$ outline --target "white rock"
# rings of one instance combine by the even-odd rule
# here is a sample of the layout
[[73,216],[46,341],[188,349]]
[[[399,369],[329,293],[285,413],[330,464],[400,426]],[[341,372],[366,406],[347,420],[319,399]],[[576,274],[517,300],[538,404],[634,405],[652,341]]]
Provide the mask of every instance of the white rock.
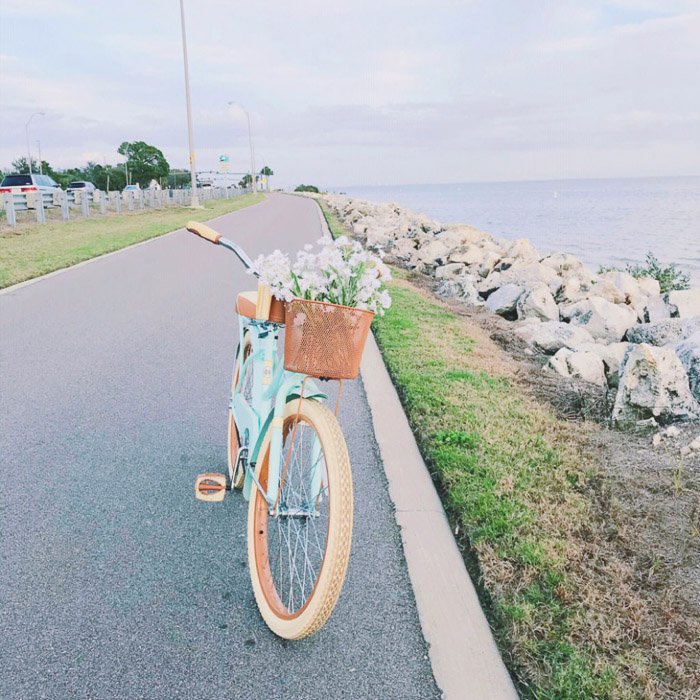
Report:
[[443,240],[448,241],[455,247],[461,245],[477,243],[492,238],[489,234],[472,226],[463,224],[452,224],[445,227],[444,231],[437,235]]
[[573,351],[567,348],[561,348],[554,356],[549,359],[547,366],[553,369],[563,376],[581,380],[601,386],[606,386],[606,378],[602,359],[596,353],[584,351]]
[[625,293],[620,290],[613,282],[608,279],[603,279],[597,284],[593,286],[592,293],[593,295],[598,296],[614,304],[624,304],[627,300]]
[[700,401],[700,329],[677,345],[675,349],[676,353],[684,368],[688,376],[688,382],[691,392],[696,400]]
[[700,288],[684,290],[675,290],[667,293],[666,298],[668,304],[676,309],[675,315],[681,318],[687,318],[693,316],[700,315]]
[[535,317],[545,321],[559,321],[559,311],[556,303],[548,287],[544,285],[539,285],[533,289],[527,290],[520,297],[517,302],[517,314],[519,319]]
[[663,436],[670,439],[674,439],[680,436],[681,432],[679,428],[675,426],[668,426],[663,432]]
[[583,268],[583,264],[579,259],[572,255],[564,253],[554,253],[540,260],[542,264],[549,267],[562,277],[567,278],[573,274],[580,272]]
[[438,286],[436,290],[437,294],[444,298],[448,298],[457,299],[468,305],[475,306],[480,306],[484,303],[474,285],[471,278],[467,275],[461,275],[456,277],[443,279]]
[[647,296],[655,296],[660,295],[660,286],[659,282],[655,279],[650,277],[641,277],[637,279],[637,283],[641,291]]
[[575,304],[568,311],[572,325],[585,326],[594,338],[607,342],[617,342],[621,340],[628,329],[636,323],[637,317],[633,310],[625,306],[613,304],[599,297],[592,297]]
[[416,257],[418,261],[426,264],[435,266],[444,264],[447,262],[450,251],[450,247],[444,240],[434,240],[429,243],[420,247],[417,252]]
[[582,351],[591,352],[597,355],[603,362],[608,383],[612,387],[618,386],[619,380],[619,371],[627,351],[632,345],[626,342],[619,343],[606,344],[596,343],[587,343],[575,346],[577,351]]
[[449,260],[452,262],[457,262],[469,265],[480,265],[484,258],[486,251],[481,247],[474,244],[465,246],[461,246],[450,253]]
[[671,348],[660,348],[646,344],[634,345],[627,355],[621,373],[619,386],[615,400],[612,416],[613,422],[623,426],[632,425],[641,420],[652,418],[660,422],[665,423],[680,419],[692,419],[700,415],[700,405],[695,400],[690,392],[687,377],[681,362]]
[[660,294],[648,297],[645,301],[642,312],[642,321],[653,323],[658,321],[662,321],[671,317],[671,310]]
[[489,275],[501,258],[501,254],[499,252],[492,250],[487,250],[479,267],[478,272],[481,277],[485,278]]
[[436,279],[441,279],[455,276],[461,273],[466,267],[461,263],[449,263],[444,265],[440,266],[435,269],[435,275]]
[[668,319],[654,323],[636,324],[627,330],[627,339],[634,343],[646,343],[657,346],[661,346],[682,341],[700,329],[700,315],[690,318],[682,319],[678,318]]
[[528,239],[521,238],[514,241],[506,250],[503,257],[513,266],[522,266],[531,264],[539,261],[541,255]]
[[391,250],[392,254],[397,258],[403,260],[409,260],[417,253],[413,241],[408,238],[401,238],[395,241],[394,240]]
[[372,228],[367,230],[366,237],[366,245],[371,248],[378,249],[385,249],[392,244],[393,238],[387,230],[383,228]]
[[521,286],[513,284],[506,284],[491,294],[486,301],[486,305],[491,311],[500,315],[505,316],[512,314],[516,310],[516,305],[518,300],[525,290]]
[[548,321],[540,323],[519,324],[515,331],[520,338],[538,350],[547,354],[552,354],[563,348],[573,348],[586,343],[594,343],[593,338],[587,330],[569,324],[556,321]]

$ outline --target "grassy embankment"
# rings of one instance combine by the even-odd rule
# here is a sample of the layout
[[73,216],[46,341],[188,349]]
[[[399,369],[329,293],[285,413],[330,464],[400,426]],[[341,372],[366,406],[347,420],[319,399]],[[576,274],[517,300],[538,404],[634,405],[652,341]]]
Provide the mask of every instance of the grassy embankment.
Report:
[[[374,322],[375,335],[418,442],[435,481],[505,659],[525,697],[552,700],[614,698],[677,697],[667,693],[677,679],[653,648],[654,641],[640,639],[641,602],[597,515],[594,492],[598,475],[579,438],[589,428],[560,421],[549,408],[536,402],[518,380],[509,363],[485,332],[470,324],[408,280],[406,274],[397,269],[390,288],[394,304],[384,317]],[[334,235],[347,233],[325,205],[324,213]]]
[[118,214],[66,222],[59,222],[20,228],[17,232],[9,231],[0,237],[0,288],[9,286],[157,236],[181,228],[189,219],[207,220],[256,203],[264,199],[264,194],[250,194],[230,199],[211,200],[204,202],[202,210],[194,211],[185,207],[177,207],[133,213]]

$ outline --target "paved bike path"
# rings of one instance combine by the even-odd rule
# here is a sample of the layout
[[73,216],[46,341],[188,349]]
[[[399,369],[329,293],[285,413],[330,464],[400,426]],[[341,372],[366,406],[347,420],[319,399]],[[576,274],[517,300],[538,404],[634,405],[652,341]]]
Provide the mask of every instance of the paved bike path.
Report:
[[[224,470],[227,395],[237,331],[233,311],[234,293],[255,286],[233,256],[184,232],[177,232],[0,295],[0,696],[3,700],[87,698],[207,698],[439,698],[433,679],[361,382],[345,383],[340,418],[349,444],[355,482],[355,533],[347,580],[334,615],[319,634],[303,642],[289,643],[271,634],[258,615],[248,577],[246,555],[246,504],[238,493],[222,504],[206,505],[193,499],[193,477],[202,470]],[[316,203],[302,198],[273,194],[263,203],[217,219],[215,226],[255,254],[279,247],[293,251],[321,234]]]

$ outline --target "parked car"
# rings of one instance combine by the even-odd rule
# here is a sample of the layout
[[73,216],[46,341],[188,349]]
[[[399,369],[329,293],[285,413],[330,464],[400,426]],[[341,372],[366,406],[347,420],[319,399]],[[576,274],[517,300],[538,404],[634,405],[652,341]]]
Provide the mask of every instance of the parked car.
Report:
[[30,192],[40,191],[53,193],[62,191],[59,185],[50,177],[46,175],[36,174],[11,174],[5,176],[0,184],[0,193],[24,194]]
[[69,183],[67,190],[68,192],[77,191],[84,191],[88,193],[92,193],[96,191],[96,186],[92,183],[88,181],[74,181]]
[[131,184],[133,185],[128,185],[124,188],[123,192],[127,192],[131,191],[135,193],[140,191],[141,189],[139,185],[137,184]]
[[30,208],[21,195],[26,195],[32,193],[42,192],[43,201],[45,207],[53,207],[54,203],[52,199],[49,201],[43,195],[48,194],[53,194],[62,192],[61,188],[50,176],[39,174],[11,174],[5,176],[0,184],[0,197],[7,193],[12,194],[14,202],[16,208],[24,209],[25,207]]

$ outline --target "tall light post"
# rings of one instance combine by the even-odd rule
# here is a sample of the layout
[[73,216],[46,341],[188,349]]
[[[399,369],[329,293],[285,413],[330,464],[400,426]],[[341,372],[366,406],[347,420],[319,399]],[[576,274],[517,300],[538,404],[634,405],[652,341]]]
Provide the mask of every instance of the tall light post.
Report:
[[193,139],[193,130],[192,121],[189,76],[185,23],[184,0],[180,0],[180,6],[183,54],[185,82],[186,102],[189,149],[189,157],[191,180],[191,207],[199,207],[196,185],[195,158]]
[[25,130],[28,160],[29,174],[32,174],[31,150],[30,149],[29,127],[32,121],[35,116],[43,116],[46,114],[43,112],[34,112],[29,118],[25,124]]
[[41,173],[43,176],[43,167],[41,149],[41,142],[42,141],[38,140],[36,141],[38,152],[38,157],[40,175]]
[[247,119],[249,143],[251,167],[251,185],[253,193],[257,191],[257,181],[255,169],[254,149],[253,148],[251,124],[250,115],[246,108],[238,102],[233,101],[229,101],[228,106],[238,106],[245,114]]

